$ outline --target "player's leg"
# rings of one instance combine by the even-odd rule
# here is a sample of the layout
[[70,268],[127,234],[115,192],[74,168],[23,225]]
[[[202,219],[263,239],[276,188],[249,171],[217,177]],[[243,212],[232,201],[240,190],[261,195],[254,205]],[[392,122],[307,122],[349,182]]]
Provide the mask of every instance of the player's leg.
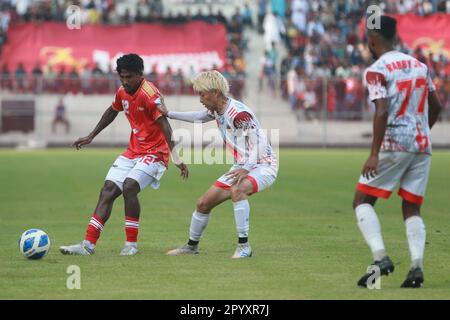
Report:
[[137,242],[139,227],[140,209],[140,205],[138,197],[138,193],[140,192],[140,187],[138,182],[130,178],[126,178],[123,185],[124,210],[125,212],[125,225],[126,241],[124,246],[121,251],[120,255],[135,255],[138,251],[137,246]]
[[105,224],[110,217],[113,206],[115,199],[122,194],[121,190],[113,181],[106,180],[103,187],[100,192],[99,199],[92,217],[87,230],[85,240],[89,242],[93,246],[89,246],[93,249],[97,242],[103,229]]
[[411,264],[409,272],[406,279],[401,286],[404,288],[420,288],[424,280],[423,269],[423,261],[426,237],[426,229],[423,220],[420,215],[420,204],[412,203],[404,199],[402,203],[402,208],[406,231],[410,254],[411,256]]
[[189,238],[188,243],[181,247],[168,251],[166,255],[171,255],[194,254],[198,253],[198,244],[204,231],[207,227],[212,209],[223,202],[231,198],[231,191],[227,188],[219,187],[215,185],[209,188],[197,201],[196,209],[192,214],[189,232]]
[[105,179],[105,183],[102,189],[94,212],[90,220],[86,233],[85,240],[78,244],[70,246],[64,246],[60,247],[61,253],[65,254],[88,255],[94,253],[94,249],[106,222],[110,216],[114,201],[122,192],[123,182],[128,173],[134,165],[133,161],[124,157],[119,156],[111,167]]
[[230,258],[235,259],[250,257],[252,256],[252,249],[249,243],[248,239],[249,235],[250,207],[248,199],[249,196],[256,191],[252,183],[249,179],[245,179],[238,185],[234,185],[230,188],[231,194],[231,198],[233,205],[236,228],[238,235],[238,244],[236,249],[234,253]]
[[[395,270],[395,268],[393,263],[386,253],[381,231],[381,226],[377,215],[374,208],[375,203],[378,198],[374,196],[368,195],[361,191],[356,190],[353,205],[357,220],[357,224],[364,238],[372,253],[373,259],[373,263],[371,267],[378,266],[381,275],[387,275]],[[368,270],[357,282],[358,286],[367,287],[369,278],[373,275],[373,270]]]
[[275,182],[277,175],[277,170],[276,166],[258,165],[249,172],[246,179],[242,180],[239,185],[234,185],[230,188],[234,211],[235,220],[238,237],[238,244],[236,249],[231,258],[236,259],[250,257],[252,254],[252,249],[248,240],[250,225],[250,207],[248,197],[253,194],[261,191],[271,186]]
[[426,238],[426,232],[425,225],[421,216],[421,206],[426,187],[428,181],[429,171],[431,163],[431,156],[423,154],[416,156],[410,167],[404,175],[400,185],[399,195],[403,198],[402,209],[411,259],[411,263],[410,270],[406,279],[400,287],[406,288],[410,287],[415,288],[420,288],[424,280],[423,271],[423,261]]
[[381,226],[374,207],[378,198],[375,196],[369,195],[359,190],[356,190],[353,202],[353,208],[356,215],[358,227],[370,249],[372,253],[374,261],[381,261],[386,255],[385,248],[381,232]]
[[[355,212],[358,226],[362,234],[372,253],[373,259],[373,266],[379,267],[381,275],[387,275],[394,271],[394,266],[386,252],[382,236],[380,223],[376,212],[374,208],[377,198],[389,198],[397,183],[407,167],[408,162],[403,153],[381,153],[377,170],[377,175],[368,179],[362,176],[360,177],[355,194],[353,202],[353,208]],[[358,281],[358,286],[367,287],[367,281],[372,274],[368,272]]]
[[114,201],[122,192],[117,185],[112,182],[107,180],[101,190],[98,202],[95,211],[91,218],[86,231],[85,239],[79,244],[68,246],[61,246],[60,251],[64,254],[71,254],[86,255],[93,254],[97,242],[100,236],[106,222],[109,219]]
[[135,255],[138,251],[138,239],[140,212],[141,210],[138,195],[141,191],[150,186],[154,189],[158,189],[160,184],[160,180],[166,169],[165,165],[158,161],[155,162],[155,157],[151,156],[147,156],[136,160],[136,164],[126,177],[123,184],[124,209],[125,213],[125,225],[126,241],[124,246],[119,255]]

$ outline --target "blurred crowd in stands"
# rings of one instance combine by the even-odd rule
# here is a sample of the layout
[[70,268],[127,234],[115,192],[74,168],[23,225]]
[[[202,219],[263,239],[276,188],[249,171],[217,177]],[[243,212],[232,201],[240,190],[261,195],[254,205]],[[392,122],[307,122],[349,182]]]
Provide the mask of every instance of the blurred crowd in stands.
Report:
[[[264,37],[266,49],[261,59],[260,90],[266,87],[274,93],[279,90],[282,97],[290,102],[292,110],[308,119],[319,117],[325,109],[328,117],[338,119],[342,118],[358,120],[371,111],[372,105],[368,101],[362,78],[365,69],[373,61],[364,39],[360,34],[359,29],[361,18],[365,16],[366,10],[370,4],[378,4],[384,12],[397,14],[412,13],[423,16],[439,13],[450,13],[450,1],[434,0],[389,0],[384,2],[363,0],[289,0],[270,0],[258,0],[258,30]],[[428,66],[446,110],[442,117],[450,119],[450,68],[448,57],[429,53],[427,57],[422,49],[411,50],[400,40],[396,49],[414,56]],[[282,45],[288,53],[279,60],[279,49]]]
[[[228,45],[226,51],[226,60],[224,66],[220,69],[231,83],[231,94],[235,97],[240,99],[245,88],[246,66],[244,58],[244,52],[247,48],[247,42],[243,36],[243,25],[245,21],[239,7],[230,17],[226,17],[220,9],[213,13],[212,6],[208,6],[208,13],[200,9],[193,13],[189,8],[183,13],[174,14],[169,11],[164,12],[163,0],[83,0],[79,1],[57,0],[0,0],[0,55],[2,46],[7,40],[6,35],[10,24],[23,22],[56,21],[65,22],[67,16],[70,12],[70,6],[75,5],[81,8],[81,24],[129,24],[137,22],[150,23],[181,24],[193,21],[204,21],[208,23],[223,23],[228,31]],[[15,92],[41,92],[60,93],[67,92],[88,94],[93,93],[101,94],[113,92],[119,83],[112,71],[106,73],[96,66],[92,66],[90,70],[66,70],[62,67],[55,71],[50,67],[43,68],[38,62],[30,74],[26,72],[23,65],[19,64],[15,70],[10,70],[4,65],[0,67],[0,89],[11,90]],[[151,72],[145,76],[159,86],[161,90],[167,94],[193,94],[188,76],[180,70],[167,69],[164,73]],[[152,66],[152,70],[158,70],[157,66]]]
[[[359,30],[359,24],[369,5],[378,4],[385,12],[402,14],[412,12],[422,16],[440,13],[450,13],[450,1],[440,0],[387,0],[383,2],[366,0],[254,0],[240,3],[231,16],[226,17],[220,9],[197,10],[193,13],[189,8],[184,12],[175,14],[164,8],[163,0],[0,0],[0,55],[2,44],[7,41],[6,34],[9,24],[30,21],[65,21],[68,7],[73,4],[82,7],[82,24],[123,24],[139,22],[178,24],[198,20],[214,23],[223,23],[228,31],[228,43],[225,65],[220,69],[231,82],[231,94],[240,100],[246,88],[247,69],[244,54],[248,47],[244,29],[256,30],[264,40],[265,49],[260,58],[259,90],[269,90],[275,95],[279,95],[290,103],[292,110],[309,119],[317,118],[327,110],[328,117],[360,120],[371,108],[362,79],[364,69],[373,61]],[[89,70],[45,70],[37,63],[31,74],[27,74],[20,64],[14,71],[0,65],[0,88],[21,92],[39,92],[108,93],[113,92],[119,83],[111,70],[106,74],[95,65]],[[446,110],[442,117],[450,119],[450,79],[448,58],[443,55],[426,55],[420,48],[413,51],[400,41],[397,49],[410,54],[428,65]],[[168,94],[192,94],[188,75],[179,70],[169,70],[161,74],[152,71],[146,76]],[[195,3],[195,0],[170,0],[174,2]]]

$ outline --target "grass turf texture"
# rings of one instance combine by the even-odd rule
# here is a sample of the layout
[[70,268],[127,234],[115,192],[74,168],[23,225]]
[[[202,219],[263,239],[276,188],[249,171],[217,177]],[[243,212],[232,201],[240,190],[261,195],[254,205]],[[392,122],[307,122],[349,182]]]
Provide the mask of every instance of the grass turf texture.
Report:
[[[394,194],[389,201],[380,200],[376,206],[388,252],[396,266],[395,274],[382,278],[381,290],[358,289],[356,283],[371,261],[371,255],[357,227],[351,204],[360,169],[368,154],[366,150],[327,151],[315,150],[281,150],[279,176],[272,188],[251,197],[251,229],[250,238],[254,253],[253,258],[236,261],[229,259],[234,250],[237,239],[231,202],[225,203],[215,209],[200,246],[201,254],[194,256],[168,257],[163,253],[186,242],[191,215],[197,198],[230,166],[226,165],[190,165],[190,179],[186,182],[181,182],[178,169],[172,166],[164,176],[159,190],[148,189],[141,193],[140,254],[132,257],[122,257],[118,255],[125,239],[123,201],[118,199],[97,246],[95,255],[90,257],[62,256],[58,250],[59,246],[76,243],[82,240],[108,169],[121,150],[91,149],[87,148],[82,151],[58,150],[23,152],[0,150],[1,203],[0,222],[0,299],[250,299],[450,299],[450,250],[449,195],[448,191],[450,152],[434,152],[431,172],[425,203],[422,211],[427,229],[427,242],[425,255],[425,286],[418,290],[399,288],[409,269],[409,253],[400,208],[400,198]],[[27,228],[41,228],[49,234],[52,246],[49,255],[40,261],[29,261],[22,257],[18,249],[18,238]],[[70,264],[81,267],[81,290],[68,290],[66,269]]]

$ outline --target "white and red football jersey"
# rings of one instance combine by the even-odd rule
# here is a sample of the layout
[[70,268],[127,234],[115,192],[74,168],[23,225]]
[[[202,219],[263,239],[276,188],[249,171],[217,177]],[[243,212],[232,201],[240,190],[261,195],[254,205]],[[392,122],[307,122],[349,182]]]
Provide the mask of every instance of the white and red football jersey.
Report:
[[266,135],[256,117],[249,107],[241,102],[228,97],[227,105],[223,114],[219,114],[215,111],[212,115],[215,119],[222,136],[227,147],[233,154],[236,164],[241,165],[246,169],[251,170],[255,164],[267,164],[273,166],[277,164],[276,156],[274,153]]
[[431,154],[431,147],[430,130],[428,120],[428,92],[436,90],[429,74],[427,66],[413,57],[397,51],[389,51],[384,54],[366,70],[364,78],[369,92],[369,97],[371,101],[384,98],[389,99],[388,120],[383,143],[381,147],[381,151],[396,151],[418,153],[427,153]]

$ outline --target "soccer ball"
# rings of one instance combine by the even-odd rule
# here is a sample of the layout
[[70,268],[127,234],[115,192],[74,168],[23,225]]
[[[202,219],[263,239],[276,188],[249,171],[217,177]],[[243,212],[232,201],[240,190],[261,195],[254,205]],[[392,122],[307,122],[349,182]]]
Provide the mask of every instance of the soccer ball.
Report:
[[50,248],[50,240],[47,234],[43,231],[39,229],[29,229],[24,232],[21,237],[19,243],[19,249],[25,258],[30,259],[40,259],[46,256]]

